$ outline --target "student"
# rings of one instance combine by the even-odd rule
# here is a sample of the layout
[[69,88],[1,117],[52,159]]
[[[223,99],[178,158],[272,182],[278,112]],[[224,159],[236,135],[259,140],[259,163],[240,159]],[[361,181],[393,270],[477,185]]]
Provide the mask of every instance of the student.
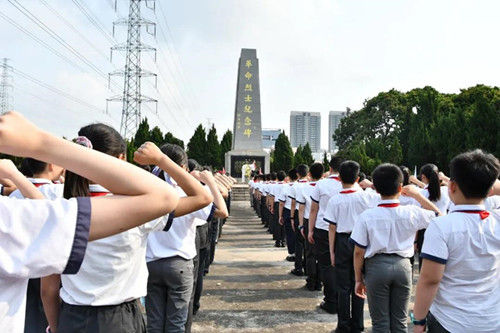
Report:
[[[286,242],[288,253],[286,260],[291,262],[295,262],[295,246],[294,225],[291,224],[295,219],[295,189],[297,177],[297,173],[295,169],[291,169],[288,173],[288,180],[287,184],[283,188],[283,190],[279,199],[280,203],[279,210],[280,208],[280,224],[285,225]],[[289,221],[290,223],[286,222]]]
[[359,217],[366,209],[374,207],[381,197],[374,192],[364,191],[356,186],[359,176],[360,167],[358,163],[353,161],[344,161],[339,168],[339,175],[342,185],[342,190],[330,198],[324,216],[324,220],[329,223],[329,238],[331,261],[336,271],[336,276],[338,296],[338,324],[335,332],[362,332],[364,329],[363,310],[365,300],[354,293],[355,282],[353,262],[354,245],[348,241],[354,226]]
[[[160,332],[180,332],[189,331],[190,324],[188,320],[192,315],[189,308],[192,297],[194,282],[194,268],[193,260],[196,256],[196,230],[199,220],[209,221],[213,217],[228,217],[227,209],[223,198],[220,193],[212,173],[208,171],[201,171],[197,185],[200,181],[207,185],[214,200],[213,204],[207,205],[203,208],[183,216],[174,218],[170,228],[168,232],[156,231],[150,233],[147,242],[146,260],[149,273],[147,288],[146,304],[147,322],[147,332],[155,333]],[[177,145],[167,144],[162,146],[162,152],[183,169],[187,168],[188,160],[185,151]],[[186,195],[169,172],[160,165],[158,166],[164,171],[158,174],[175,187],[182,199]],[[205,194],[208,191],[202,189]]]
[[324,287],[324,301],[320,304],[320,308],[331,314],[337,313],[337,297],[335,277],[335,270],[331,263],[328,233],[329,227],[329,223],[324,221],[324,214],[330,197],[340,191],[342,186],[338,174],[338,169],[343,159],[335,155],[330,161],[330,176],[317,182],[314,190],[311,196],[312,201],[309,221],[308,240],[314,247],[315,255],[318,261],[320,277]]
[[295,169],[290,170],[289,175],[290,179],[294,179],[294,183],[289,189],[289,197],[291,201],[290,205],[291,217],[292,222],[290,235],[287,234],[287,244],[292,241],[295,245],[293,258],[294,260],[294,268],[290,273],[297,276],[303,276],[304,274],[305,264],[304,239],[299,228],[299,212],[298,214],[299,204],[296,199],[303,187],[307,185],[307,176],[309,169],[307,165],[301,164]]
[[[398,199],[402,189],[403,174],[397,166],[390,164],[381,164],[373,171],[373,182],[376,190],[380,195],[382,199],[376,207],[364,211],[355,223],[350,238],[355,244],[354,257],[355,283],[355,294],[362,299],[368,295],[368,304],[372,322],[373,332],[406,332],[408,309],[412,284],[411,279],[412,270],[409,258],[414,254],[414,239],[416,231],[426,227],[432,218],[439,214],[438,208],[421,194],[419,190],[412,186],[405,187],[404,193],[414,198],[426,210],[416,206],[400,206]],[[362,269],[364,264],[364,274]]]
[[279,171],[276,175],[276,182],[272,186],[269,191],[270,197],[269,197],[273,215],[273,223],[274,227],[273,238],[275,241],[275,247],[285,247],[285,227],[282,214],[282,210],[280,210],[280,202],[281,194],[285,186],[288,186],[284,182],[286,175],[284,171]]
[[273,236],[273,238],[276,242],[275,247],[281,246],[281,242],[277,238],[278,233],[276,229],[278,224],[278,211],[275,215],[274,206],[274,197],[273,193],[276,185],[277,179],[277,173],[273,171],[270,175],[270,181],[266,188],[266,204],[269,214],[269,231]]
[[263,181],[261,186],[260,187],[261,209],[262,215],[261,219],[264,226],[266,228],[270,231],[269,228],[269,213],[267,203],[267,188],[269,184],[270,180],[270,174],[265,174],[267,175],[263,175]]
[[[18,200],[6,198],[0,198],[2,240],[0,244],[0,326],[4,332],[18,333],[23,332],[27,284],[29,279],[58,273],[77,274],[83,259],[88,240],[95,240],[110,236],[138,226],[168,213],[175,209],[179,200],[174,190],[143,170],[96,151],[85,148],[63,139],[54,136],[37,128],[18,113],[10,112],[0,116],[0,151],[6,154],[30,157],[55,164],[94,180],[117,194],[114,198],[103,197],[47,200]],[[33,184],[26,179],[10,162],[11,166],[0,178],[8,178],[19,188],[23,196],[39,199],[44,198]]]
[[314,163],[311,167],[309,171],[310,182],[304,183],[305,184],[297,189],[296,196],[296,201],[299,205],[299,226],[298,228],[304,240],[305,254],[305,272],[307,276],[306,281],[306,288],[311,291],[317,290],[321,290],[321,284],[318,273],[318,263],[313,251],[313,245],[307,241],[308,237],[310,209],[311,207],[311,196],[317,182],[321,179],[323,172],[323,164],[319,163]]
[[449,196],[455,204],[450,213],[432,221],[427,229],[422,250],[423,265],[417,286],[413,318],[414,332],[424,332],[426,324],[429,332],[500,332],[500,288],[499,284],[500,268],[500,211],[486,211],[483,202],[499,175],[500,165],[497,158],[480,150],[476,150],[456,156],[450,164]]

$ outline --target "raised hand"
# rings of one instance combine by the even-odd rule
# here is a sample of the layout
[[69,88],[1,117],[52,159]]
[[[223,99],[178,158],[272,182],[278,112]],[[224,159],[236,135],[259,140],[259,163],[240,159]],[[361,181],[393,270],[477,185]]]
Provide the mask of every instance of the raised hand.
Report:
[[11,160],[5,159],[1,159],[0,162],[0,178],[11,179],[12,179],[14,175],[18,174],[19,172],[17,168]]
[[44,132],[29,121],[19,113],[12,111],[0,116],[0,152],[11,155],[27,157],[37,157],[44,145],[43,142]]
[[142,165],[158,165],[161,159],[168,158],[154,143],[150,142],[145,142],[134,154],[134,161]]

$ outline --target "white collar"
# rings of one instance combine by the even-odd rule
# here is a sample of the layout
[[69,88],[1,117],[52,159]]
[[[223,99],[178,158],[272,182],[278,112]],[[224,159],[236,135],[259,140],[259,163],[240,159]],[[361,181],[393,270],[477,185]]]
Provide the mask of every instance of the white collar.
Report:
[[90,192],[93,193],[109,193],[111,192],[102,186],[98,184],[90,184],[89,187]]
[[474,211],[479,210],[485,210],[485,205],[483,204],[481,205],[454,205],[451,210],[452,212],[455,211],[470,210]]
[[389,200],[381,200],[380,199],[379,204],[389,204],[400,203],[399,199],[389,199],[391,200],[387,199]]
[[50,180],[43,178],[28,178],[29,181],[34,184],[51,184],[52,182]]

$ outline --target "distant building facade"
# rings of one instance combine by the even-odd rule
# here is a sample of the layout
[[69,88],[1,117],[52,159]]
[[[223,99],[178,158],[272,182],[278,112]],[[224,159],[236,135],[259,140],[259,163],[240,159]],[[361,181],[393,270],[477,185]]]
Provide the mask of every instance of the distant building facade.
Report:
[[336,129],[339,127],[341,119],[345,117],[349,112],[349,108],[347,111],[330,111],[329,114],[329,141],[328,149],[330,152],[334,152],[338,149],[338,145],[337,144],[333,138],[333,134],[334,134]]
[[302,112],[292,111],[290,115],[290,138],[292,147],[304,146],[308,142],[312,152],[316,152],[320,151],[321,145],[321,114],[318,112]]
[[262,129],[262,145],[264,149],[273,149],[275,145],[275,143],[278,137],[281,132],[281,129]]

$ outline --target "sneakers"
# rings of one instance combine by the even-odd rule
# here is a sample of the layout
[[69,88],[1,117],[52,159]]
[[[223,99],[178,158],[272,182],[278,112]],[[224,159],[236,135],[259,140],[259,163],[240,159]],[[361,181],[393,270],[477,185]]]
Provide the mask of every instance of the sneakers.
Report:
[[290,271],[290,274],[297,276],[303,276],[304,274],[302,270],[296,269],[294,269]]

